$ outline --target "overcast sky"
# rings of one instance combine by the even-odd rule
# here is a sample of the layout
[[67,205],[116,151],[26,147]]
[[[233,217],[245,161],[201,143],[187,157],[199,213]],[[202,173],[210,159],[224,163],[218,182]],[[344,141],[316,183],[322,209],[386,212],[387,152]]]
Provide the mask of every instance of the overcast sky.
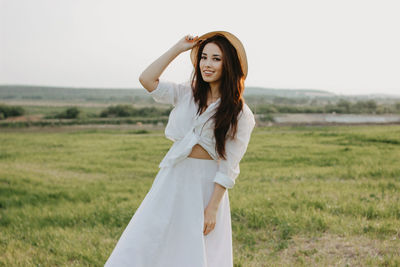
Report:
[[[314,0],[239,1],[231,0],[216,1],[210,0],[197,1],[111,0],[0,0],[0,84],[19,84],[111,88],[142,88],[137,78],[144,69],[186,34],[200,35],[210,31],[221,30],[232,32],[243,42],[248,56],[249,72],[245,85],[278,88],[321,89],[340,94],[364,94],[375,93],[400,94],[400,1],[375,0]],[[177,82],[188,81],[192,68],[188,50],[175,59],[160,77]]]

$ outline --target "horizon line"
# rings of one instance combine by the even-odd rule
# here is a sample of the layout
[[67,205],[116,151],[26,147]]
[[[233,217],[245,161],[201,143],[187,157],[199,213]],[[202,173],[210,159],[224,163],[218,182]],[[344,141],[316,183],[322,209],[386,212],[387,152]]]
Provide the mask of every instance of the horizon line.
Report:
[[[280,87],[266,87],[254,85],[245,85],[245,89],[247,87],[259,88],[261,89],[284,90],[299,90],[304,91],[308,90],[321,91],[329,93],[338,96],[359,96],[378,95],[391,96],[400,97],[400,94],[388,93],[369,93],[361,94],[353,93],[349,94],[341,93],[336,93],[325,89],[305,88],[290,88],[284,87],[286,88]],[[63,88],[78,89],[76,90],[83,89],[95,90],[98,89],[107,89],[134,90],[138,90],[142,89],[147,90],[143,87],[87,87],[71,86],[49,85],[24,84],[0,84],[0,86],[19,86],[42,87],[46,87]]]

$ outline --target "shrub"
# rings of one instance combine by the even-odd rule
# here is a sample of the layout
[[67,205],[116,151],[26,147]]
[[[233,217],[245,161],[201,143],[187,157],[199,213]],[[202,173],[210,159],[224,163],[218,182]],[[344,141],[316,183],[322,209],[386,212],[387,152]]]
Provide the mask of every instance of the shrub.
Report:
[[76,107],[72,107],[68,108],[62,112],[55,115],[55,118],[66,119],[73,119],[78,118],[79,114],[80,114],[80,110]]
[[126,117],[131,116],[134,111],[133,107],[129,105],[118,105],[114,106],[111,106],[101,112],[100,117],[107,117],[111,116],[118,117]]
[[275,122],[275,120],[272,114],[263,114],[260,116],[260,120],[266,122],[264,121]]
[[9,106],[1,104],[0,105],[0,119],[4,119],[8,117],[19,116],[23,115],[25,112],[25,111],[22,107],[18,106]]
[[398,111],[400,111],[400,102],[399,102],[395,104],[395,109]]

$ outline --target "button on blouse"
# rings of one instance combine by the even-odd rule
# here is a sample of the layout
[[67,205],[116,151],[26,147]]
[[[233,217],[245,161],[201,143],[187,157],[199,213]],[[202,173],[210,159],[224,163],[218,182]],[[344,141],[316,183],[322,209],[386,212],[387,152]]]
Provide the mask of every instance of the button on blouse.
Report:
[[209,105],[201,115],[196,115],[198,106],[194,101],[193,93],[189,83],[176,83],[160,79],[156,89],[148,93],[156,102],[173,105],[174,107],[170,113],[167,125],[165,129],[165,136],[174,142],[173,144],[159,165],[160,168],[173,166],[187,157],[191,152],[194,145],[199,144],[207,151],[212,158],[218,162],[218,169],[213,181],[229,189],[233,187],[240,172],[239,162],[246,152],[250,137],[255,125],[254,115],[245,102],[242,111],[239,113],[238,120],[237,130],[235,139],[227,138],[225,144],[226,160],[219,157],[215,147],[216,141],[214,135],[214,120],[210,118],[216,111],[220,102],[220,98]]

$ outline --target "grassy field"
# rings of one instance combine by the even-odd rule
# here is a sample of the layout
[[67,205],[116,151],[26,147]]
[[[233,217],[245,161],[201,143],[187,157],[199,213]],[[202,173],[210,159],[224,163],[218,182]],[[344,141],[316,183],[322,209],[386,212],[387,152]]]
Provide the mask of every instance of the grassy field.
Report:
[[[241,173],[234,188],[229,191],[231,206],[235,266],[399,266],[400,260],[400,126],[267,127],[255,129],[247,153],[241,163]],[[107,130],[90,130],[71,132],[19,132],[16,128],[15,132],[0,132],[0,266],[103,266],[122,232],[149,189],[158,170],[158,164],[171,145],[161,131]]]

